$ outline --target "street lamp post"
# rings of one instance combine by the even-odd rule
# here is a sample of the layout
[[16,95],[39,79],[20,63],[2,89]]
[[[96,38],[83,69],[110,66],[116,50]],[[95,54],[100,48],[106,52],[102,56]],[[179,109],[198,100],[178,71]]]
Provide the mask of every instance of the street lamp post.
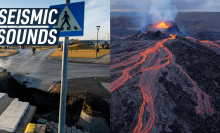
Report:
[[96,57],[97,59],[97,54],[98,42],[98,34],[100,27],[101,26],[96,26],[97,28],[97,39],[96,52]]

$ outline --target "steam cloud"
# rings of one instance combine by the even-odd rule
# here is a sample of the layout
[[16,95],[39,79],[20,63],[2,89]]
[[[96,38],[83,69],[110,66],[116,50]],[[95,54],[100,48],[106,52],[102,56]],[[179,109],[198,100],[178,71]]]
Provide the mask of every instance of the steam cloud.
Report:
[[176,6],[172,4],[171,0],[139,0],[139,2],[133,1],[129,1],[128,7],[126,8],[128,8],[140,11],[135,15],[140,17],[138,18],[133,20],[135,24],[139,24],[137,26],[140,28],[142,28],[149,24],[154,24],[158,23],[162,21],[166,22],[167,21],[175,21],[175,19],[178,13],[177,7]]
[[149,14],[151,18],[151,20],[153,24],[163,21],[163,22],[170,21],[175,21],[175,19],[178,13],[178,11],[175,5],[172,5],[172,2],[169,0],[151,0],[151,5],[149,9]]
[[2,60],[4,59],[0,59],[0,69],[2,67],[3,68],[7,67],[8,65],[9,67],[12,62],[12,59],[11,58],[7,58],[7,59]]

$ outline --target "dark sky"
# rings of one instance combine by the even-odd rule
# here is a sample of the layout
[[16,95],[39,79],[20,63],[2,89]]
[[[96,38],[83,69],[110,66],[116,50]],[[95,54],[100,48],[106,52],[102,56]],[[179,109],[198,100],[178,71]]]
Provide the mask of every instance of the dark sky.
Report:
[[137,0],[139,1],[133,0],[111,0],[111,11],[113,12],[117,12],[126,11],[124,12],[148,11],[153,2],[155,6],[156,4],[160,10],[164,9],[163,8],[164,2],[166,2],[166,4],[170,2],[171,5],[175,5],[177,8],[179,12],[189,12],[193,11],[202,12],[220,12],[220,0]]

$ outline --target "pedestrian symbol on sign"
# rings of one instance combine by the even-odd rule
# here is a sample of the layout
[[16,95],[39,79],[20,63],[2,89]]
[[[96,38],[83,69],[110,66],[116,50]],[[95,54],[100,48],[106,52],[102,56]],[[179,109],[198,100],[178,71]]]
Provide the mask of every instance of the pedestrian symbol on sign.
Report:
[[61,32],[66,31],[82,31],[82,30],[75,18],[69,9],[68,6],[65,6],[65,7],[61,13],[59,17],[59,21],[57,26],[53,26],[53,28],[61,28]]
[[85,6],[85,2],[78,2],[74,3],[69,3],[58,5],[54,5],[49,7],[52,8],[60,8],[60,12],[59,16],[58,23],[57,25],[50,25],[49,28],[59,28],[60,30],[60,37],[78,36],[83,36],[84,30],[84,18]]
[[67,27],[67,30],[70,30],[70,26],[71,27],[69,23],[69,19],[70,20],[68,13],[67,15],[67,11],[65,11],[65,13],[62,19],[60,20],[63,20],[64,18],[64,20],[61,26],[61,30],[65,29],[64,28],[63,26],[66,22],[67,23],[69,27]]

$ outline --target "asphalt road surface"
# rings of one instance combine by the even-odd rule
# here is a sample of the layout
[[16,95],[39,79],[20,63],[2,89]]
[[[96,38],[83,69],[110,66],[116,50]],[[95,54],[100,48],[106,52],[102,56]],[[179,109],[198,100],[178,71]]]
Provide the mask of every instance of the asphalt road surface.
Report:
[[[56,49],[51,49],[39,51],[36,51],[36,57],[32,57],[32,53],[31,49],[15,49],[19,51],[19,53],[18,54],[7,57],[0,57],[0,67],[8,69],[8,71],[12,72],[12,76],[17,80],[21,82],[25,81],[29,82],[27,84],[28,87],[34,87],[43,90],[48,90],[51,84],[52,84],[57,81],[61,81],[61,68],[62,62],[49,60],[45,59]],[[82,78],[89,77],[110,77],[110,65],[104,64],[98,64],[78,63],[68,63],[68,79]]]

